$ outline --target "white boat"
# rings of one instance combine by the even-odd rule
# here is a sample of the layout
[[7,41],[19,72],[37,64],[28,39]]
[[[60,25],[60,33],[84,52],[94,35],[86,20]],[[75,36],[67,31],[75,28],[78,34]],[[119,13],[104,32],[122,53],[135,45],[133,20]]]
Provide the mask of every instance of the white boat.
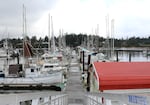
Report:
[[[51,42],[50,42],[50,30],[47,31],[49,31],[48,33],[49,35],[48,34],[49,38],[48,51],[46,51],[41,57],[41,61],[44,63],[42,64],[46,63],[50,63],[55,65],[56,63],[60,65],[61,66],[68,66],[69,63],[67,61],[63,55],[61,51],[57,51],[57,49],[55,45],[55,40],[53,30],[53,25],[52,16],[51,19],[51,31],[52,29],[51,38]],[[48,27],[49,25],[48,29],[50,28],[50,14],[49,17],[49,22]],[[51,43],[51,45],[50,47],[50,43]]]
[[[49,86],[56,86],[63,83],[63,68],[60,69],[60,66],[59,68],[53,65],[49,63],[49,64],[42,63],[44,64],[40,65],[38,64],[40,63],[33,63],[30,58],[31,58],[33,54],[31,45],[30,44],[26,39],[27,38],[24,38],[23,45],[23,54],[24,60],[23,64],[19,64],[19,62],[18,60],[18,64],[10,64],[6,66],[4,72],[4,76],[1,76],[0,81],[0,86],[3,87],[7,86],[10,87],[28,87],[32,86],[36,87],[40,86],[44,87]],[[24,18],[23,25],[23,31],[23,35],[27,34],[26,33],[26,27],[25,19],[26,21],[25,12],[25,8],[23,5],[23,20]]]
[[7,76],[0,78],[0,84],[3,85],[12,85],[10,86],[15,85],[13,86],[18,85],[18,86],[21,85],[29,85],[27,86],[34,85],[50,85],[48,86],[56,84],[61,83],[63,82],[62,77],[63,79],[62,71],[53,71],[51,72],[41,71],[41,68],[36,65],[33,65],[27,68],[26,68],[23,70],[22,66],[24,66],[20,64],[16,64],[14,65],[9,65],[9,70]]
[[13,87],[28,87],[32,86],[36,87],[41,86],[43,89],[43,87],[52,86],[57,86],[64,83],[64,71],[68,70],[65,68],[67,67],[62,67],[57,63],[43,63],[42,65],[37,63],[32,63],[31,58],[30,61],[25,63],[26,64],[9,64],[9,65],[5,67],[4,73],[2,72],[1,71],[0,83],[0,87],[4,87],[6,86],[10,87],[10,90]]

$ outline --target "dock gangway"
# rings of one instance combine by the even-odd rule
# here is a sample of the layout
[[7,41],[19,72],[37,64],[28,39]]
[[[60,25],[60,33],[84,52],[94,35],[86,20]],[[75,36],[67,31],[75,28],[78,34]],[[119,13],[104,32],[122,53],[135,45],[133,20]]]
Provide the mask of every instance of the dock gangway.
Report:
[[150,96],[141,94],[123,94],[105,93],[84,93],[83,96],[83,103],[68,103],[69,99],[68,101],[69,98],[67,94],[63,92],[30,92],[32,93],[29,92],[25,93],[12,93],[8,95],[7,93],[3,94],[0,95],[0,105],[150,105]]

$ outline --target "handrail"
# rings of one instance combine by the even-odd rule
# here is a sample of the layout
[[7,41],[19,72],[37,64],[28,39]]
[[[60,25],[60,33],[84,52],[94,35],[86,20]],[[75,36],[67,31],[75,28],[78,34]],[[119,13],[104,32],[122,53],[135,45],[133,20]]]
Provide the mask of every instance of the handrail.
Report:
[[115,93],[88,93],[86,94],[85,95],[85,105],[114,105],[118,103],[120,105],[150,105],[150,96],[143,94],[125,94],[121,93],[123,94],[119,93],[121,94],[117,93],[119,94]]
[[[0,105],[25,105],[25,103],[27,103],[31,105],[68,105],[68,95],[64,92],[44,91],[46,92],[36,92],[18,93],[10,93],[0,94]],[[124,93],[105,93],[101,92],[97,93],[93,93],[89,92],[91,93],[85,93],[84,105],[119,105],[150,105],[150,96],[146,94],[142,93],[143,94],[135,93],[130,94]]]
[[50,105],[48,104],[53,105],[68,105],[68,95],[63,92],[54,92],[48,91],[46,92],[37,92],[33,93],[35,92],[30,93],[32,92],[28,93],[30,92],[24,93],[15,93],[0,94],[0,105],[24,105],[24,103],[30,103],[32,105]]
[[48,104],[53,105],[67,105],[68,101],[67,102],[68,99],[66,94],[62,94],[62,95],[51,96],[54,98],[50,98],[52,99],[48,101],[40,104],[41,105],[50,105]]

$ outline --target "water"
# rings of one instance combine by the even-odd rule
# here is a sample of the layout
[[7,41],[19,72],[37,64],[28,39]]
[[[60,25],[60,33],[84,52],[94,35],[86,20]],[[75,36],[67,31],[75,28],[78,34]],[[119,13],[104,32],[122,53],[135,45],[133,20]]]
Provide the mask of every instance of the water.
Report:
[[[141,52],[131,52],[131,62],[145,62],[150,61],[150,56],[146,56],[148,55],[144,52],[140,51]],[[120,62],[123,61],[121,62],[129,61],[129,52],[125,51],[119,51],[118,56]]]
[[[147,52],[141,51],[137,52],[131,52],[131,62],[137,62],[135,61],[140,62],[145,62],[150,61],[150,56],[147,56],[146,53]],[[119,51],[118,53],[118,57],[120,62],[124,62],[129,61],[129,52],[127,51]],[[8,60],[8,61],[4,58],[0,58],[0,69],[1,71],[4,67],[4,65],[11,64],[17,64],[17,59],[16,58],[14,59]],[[20,61],[20,63],[23,63],[23,59],[21,56]]]

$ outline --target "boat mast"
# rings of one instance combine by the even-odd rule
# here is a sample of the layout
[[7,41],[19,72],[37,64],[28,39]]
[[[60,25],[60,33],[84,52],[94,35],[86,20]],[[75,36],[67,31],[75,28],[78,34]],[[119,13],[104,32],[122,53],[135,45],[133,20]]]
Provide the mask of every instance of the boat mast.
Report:
[[[24,20],[25,16],[25,12],[24,14],[25,11],[24,10],[25,8],[23,3],[23,18],[22,16],[23,20],[23,25],[22,23],[23,26],[22,27],[23,31],[22,29],[23,33],[22,32],[23,37],[23,50],[24,48],[24,42],[25,32],[25,28],[24,30],[25,24],[24,22],[25,18]],[[23,51],[23,58],[24,56],[24,49]]]
[[99,45],[99,42],[97,36],[99,36],[99,24],[97,24],[95,31],[94,42],[92,43],[95,43],[94,46],[95,49],[97,49]]
[[59,33],[59,39],[58,44],[60,50],[62,47],[62,33],[60,28]]
[[27,31],[26,18],[26,9],[23,3],[23,57],[25,57],[25,50],[24,52],[25,42],[28,40],[26,39]]
[[48,15],[48,38],[49,36],[48,41],[48,51],[50,51],[50,12]]
[[111,56],[115,55],[114,54],[114,19],[112,19],[111,22],[111,45],[112,51]]
[[52,53],[55,53],[55,42],[53,29],[53,24],[52,15],[51,17],[51,28],[52,40],[52,45],[51,43],[52,47]]
[[87,49],[90,50],[90,38],[89,40],[90,36],[87,36]]
[[66,48],[66,39],[64,33],[64,31],[63,28],[61,34],[62,32],[62,42],[63,48]]
[[111,56],[110,49],[109,36],[109,15],[107,15],[106,18],[106,38],[107,36],[106,42],[107,50],[106,48],[107,52],[105,53],[107,53],[107,57],[110,58]]

